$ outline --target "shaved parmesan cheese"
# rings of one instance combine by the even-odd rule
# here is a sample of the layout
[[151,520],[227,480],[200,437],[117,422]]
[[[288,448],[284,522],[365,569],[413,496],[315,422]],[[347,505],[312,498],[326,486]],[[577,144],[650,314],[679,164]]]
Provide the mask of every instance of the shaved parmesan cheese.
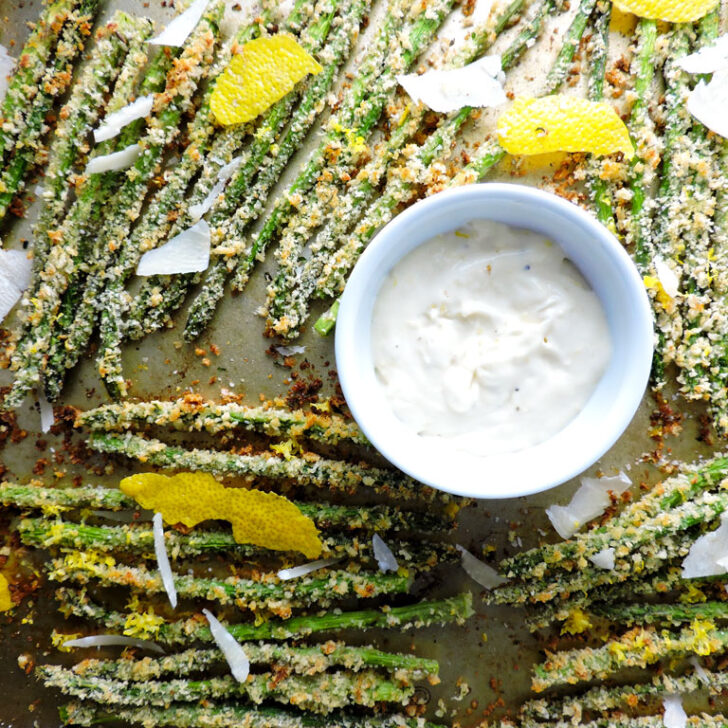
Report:
[[498,575],[495,569],[481,561],[462,546],[456,544],[456,548],[461,554],[461,564],[466,573],[476,582],[487,589],[498,587],[508,580]]
[[436,112],[445,113],[458,110],[466,106],[477,107],[492,107],[505,103],[507,99],[503,87],[504,77],[500,56],[491,55],[482,58],[475,62],[463,67],[450,70],[431,69],[420,75],[416,74],[399,75],[397,79],[414,102],[421,102]]
[[712,45],[702,48],[698,51],[683,57],[676,60],[676,65],[685,71],[692,74],[709,74],[723,69],[728,68],[728,33],[717,38]]
[[662,257],[656,256],[654,262],[655,271],[665,293],[673,299],[679,294],[679,277]]
[[684,710],[682,703],[682,697],[678,695],[665,695],[663,699],[664,712],[663,721],[665,728],[685,728],[687,724],[687,715]]
[[166,547],[164,536],[162,514],[158,512],[154,514],[152,521],[155,552],[160,575],[172,608],[176,608],[177,604],[177,594],[174,582],[173,573],[171,569]]
[[276,576],[281,580],[286,581],[304,576],[314,571],[328,567],[341,561],[343,557],[338,557],[313,561],[296,567],[279,570]]
[[18,301],[22,293],[30,284],[32,264],[24,251],[0,249],[0,322],[4,319]]
[[40,413],[41,427],[41,432],[47,433],[54,424],[54,414],[52,405],[47,400],[45,396],[40,392],[38,395],[38,401]]
[[117,136],[123,127],[138,119],[147,117],[151,113],[154,102],[154,95],[151,94],[141,97],[121,109],[106,116],[98,128],[93,131],[94,139],[97,144]]
[[86,166],[85,173],[87,175],[125,169],[133,165],[142,152],[141,145],[133,144],[121,150],[105,155],[98,156],[91,159]]
[[223,166],[217,173],[217,181],[205,199],[200,203],[191,206],[189,210],[192,218],[196,220],[202,217],[213,205],[219,196],[223,191],[227,183],[239,166],[243,158],[242,156],[238,156],[229,163]]
[[728,139],[728,69],[724,69],[713,74],[711,81],[707,83],[702,79],[688,96],[687,107],[691,114],[709,129],[719,135]]
[[378,534],[374,534],[372,540],[372,544],[374,555],[377,560],[380,572],[384,572],[391,571],[395,572],[400,568],[396,558],[390,548]]
[[166,653],[162,647],[151,641],[141,639],[127,636],[110,634],[96,635],[64,641],[62,647],[77,647],[81,648],[92,647],[119,646],[130,646],[150,650],[162,654]]
[[608,570],[614,570],[615,564],[615,548],[606,548],[601,551],[588,558],[596,567]]
[[139,262],[136,273],[141,276],[164,275],[197,272],[205,270],[209,266],[210,250],[210,229],[206,221],[202,220],[185,230],[160,247],[144,253]]
[[209,0],[195,0],[186,11],[174,18],[160,34],[154,38],[147,42],[154,45],[161,45],[177,47],[181,47],[202,16],[208,4]]
[[290,356],[298,354],[301,354],[305,352],[305,346],[275,346],[274,350],[282,356]]
[[249,660],[243,648],[232,635],[211,613],[207,608],[202,610],[208,621],[213,638],[222,652],[230,667],[233,677],[239,682],[243,682],[247,679],[249,672]]
[[0,44],[0,103],[4,98],[9,85],[9,76],[11,76],[14,70],[16,62],[14,58],[9,55],[6,48]]
[[580,486],[567,506],[552,505],[546,511],[547,516],[556,530],[562,538],[569,538],[588,522],[603,514],[611,502],[609,492],[621,494],[633,484],[625,473],[621,472],[616,476],[601,478],[582,478]]
[[696,675],[701,682],[705,685],[710,685],[711,681],[710,677],[696,656],[692,656],[688,661],[693,667]]
[[724,514],[721,519],[721,524],[717,529],[699,538],[694,542],[682,563],[682,578],[694,578],[717,575],[728,572],[728,515]]

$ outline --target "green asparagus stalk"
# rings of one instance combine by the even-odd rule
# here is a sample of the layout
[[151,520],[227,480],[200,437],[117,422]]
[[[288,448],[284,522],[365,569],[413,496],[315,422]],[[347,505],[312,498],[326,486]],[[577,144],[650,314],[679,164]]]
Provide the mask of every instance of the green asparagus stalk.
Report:
[[33,249],[35,278],[38,283],[52,242],[49,236],[61,223],[70,191],[70,182],[82,145],[104,109],[105,97],[112,85],[125,72],[128,55],[133,65],[145,61],[134,59],[144,53],[142,45],[153,29],[150,20],[143,18],[134,18],[119,10],[112,19],[96,36],[96,42],[86,68],[81,76],[73,86],[70,98],[59,114],[60,119],[49,152],[49,162],[44,177],[44,205],[34,230],[34,244]]
[[76,425],[88,427],[95,431],[124,431],[136,425],[171,426],[176,430],[189,431],[204,431],[212,434],[239,429],[262,433],[274,437],[307,437],[321,442],[336,444],[343,440],[350,440],[359,444],[369,444],[356,424],[338,415],[285,409],[274,405],[249,406],[234,402],[219,404],[207,401],[197,401],[187,398],[170,401],[156,400],[106,405],[78,413]]
[[[98,552],[129,553],[144,558],[155,559],[153,530],[149,524],[133,524],[113,526],[98,526],[46,518],[24,518],[17,526],[23,544],[45,548],[59,546],[65,549],[87,550]],[[224,553],[229,557],[248,558],[259,556],[281,556],[280,552],[274,552],[247,544],[237,543],[230,531],[195,530],[190,533],[182,533],[168,528],[165,532],[166,547],[171,561],[206,554]],[[398,541],[392,543],[390,547],[401,565],[420,571],[428,570],[443,560],[456,558],[455,548],[447,544],[437,544],[419,541]],[[325,533],[321,538],[323,546],[322,558],[350,557],[366,564],[376,563],[370,540],[353,538],[349,535]]]
[[292,675],[282,676],[266,673],[250,675],[245,682],[238,683],[232,675],[194,680],[176,679],[164,682],[148,680],[143,682],[129,683],[97,677],[80,677],[70,670],[54,665],[44,665],[36,668],[36,674],[46,686],[60,689],[64,694],[113,706],[145,706],[164,707],[174,701],[194,703],[215,699],[242,700],[247,703],[257,705],[269,700],[294,706],[299,709],[325,715],[335,710],[353,705],[372,707],[379,702],[407,704],[414,693],[413,685],[400,685],[379,673],[369,670],[358,672],[340,671],[309,676]]
[[294,480],[301,484],[327,487],[333,491],[352,492],[358,487],[365,486],[376,492],[404,500],[415,500],[448,502],[453,499],[447,495],[421,485],[397,471],[351,464],[344,461],[331,460],[311,453],[286,459],[278,457],[272,453],[249,455],[238,455],[233,453],[198,449],[189,449],[168,445],[156,439],[142,437],[131,433],[117,434],[92,432],[87,441],[88,446],[95,451],[126,456],[153,466],[183,470],[198,470],[220,476],[230,475]]
[[173,726],[177,728],[238,728],[242,725],[248,728],[445,728],[416,718],[410,718],[400,715],[365,716],[340,713],[326,717],[274,708],[261,708],[255,709],[227,704],[192,706],[173,703],[167,708],[115,708],[111,714],[98,706],[82,702],[66,704],[60,711],[62,720],[68,725],[92,726],[102,722],[120,719],[132,723],[141,723],[149,728],[160,726]]
[[[182,598],[202,598],[222,604],[234,604],[239,608],[254,611],[267,611],[289,617],[292,608],[314,605],[325,607],[352,594],[365,599],[387,594],[408,593],[413,578],[409,575],[357,572],[328,568],[315,571],[312,575],[287,581],[279,581],[273,573],[263,574],[264,581],[235,577],[224,579],[204,578],[185,575],[175,575],[174,581],[178,596]],[[112,557],[87,551],[69,553],[63,558],[51,559],[46,565],[48,578],[59,583],[71,581],[81,584],[92,582],[105,586],[127,586],[150,594],[164,593],[165,588],[159,573],[142,566],[135,567],[116,563]]]
[[[357,671],[373,667],[395,672],[409,682],[437,674],[439,669],[437,661],[410,655],[384,652],[369,646],[350,646],[340,642],[328,641],[320,645],[306,646],[291,646],[287,644],[246,642],[244,648],[250,663],[283,666],[295,674],[314,675],[336,667]],[[225,658],[219,649],[206,649],[192,648],[183,652],[156,658],[102,660],[86,659],[74,665],[71,669],[75,675],[86,678],[95,677],[134,682],[142,682],[171,675],[182,676],[194,674],[225,663]]]
[[121,274],[119,266],[129,245],[128,233],[132,223],[140,214],[149,183],[161,168],[164,153],[179,134],[179,127],[183,114],[192,108],[194,95],[210,70],[224,5],[220,2],[211,5],[186,43],[179,62],[170,73],[165,90],[155,102],[157,115],[152,117],[149,130],[140,143],[142,151],[132,168],[127,172],[122,185],[115,195],[110,209],[106,213],[102,230],[87,266],[89,271],[73,322],[68,330],[57,329],[55,338],[65,337],[63,345],[56,348],[44,375],[44,384],[49,401],[54,401],[61,389],[66,370],[73,367],[85,350],[96,323],[101,293],[107,281]]
[[46,127],[46,120],[56,100],[64,94],[72,79],[74,64],[84,47],[86,39],[90,34],[94,18],[99,8],[100,0],[81,0],[78,11],[72,15],[63,28],[55,53],[55,60],[42,79],[40,85],[40,90],[31,110],[27,115],[25,126],[15,139],[14,153],[0,176],[0,221],[5,217],[14,198],[23,191],[27,174],[34,165],[42,146],[42,140]]
[[670,624],[677,625],[700,620],[724,620],[728,618],[728,604],[717,601],[706,601],[693,604],[624,604],[614,603],[593,605],[592,610],[595,614],[606,617],[615,622],[627,625],[640,624]]
[[23,130],[36,98],[41,91],[40,82],[45,73],[59,36],[68,18],[78,8],[79,0],[58,0],[47,5],[38,23],[33,29],[20,54],[15,72],[11,79],[5,96],[0,107],[0,169],[4,167],[17,137]]
[[[472,595],[468,592],[450,598],[417,603],[412,605],[355,611],[330,611],[324,614],[297,616],[282,620],[270,619],[258,624],[240,623],[234,624],[224,623],[227,630],[240,642],[265,639],[284,640],[344,629],[366,630],[375,628],[405,630],[452,623],[461,624],[474,614],[472,607]],[[130,620],[136,613],[132,612],[126,613],[109,610],[92,602],[84,592],[61,587],[55,593],[62,612],[103,624],[106,630],[121,632],[129,628]],[[164,621],[156,626],[151,636],[157,643],[169,645],[188,644],[197,641],[211,643],[212,636],[206,622],[200,614],[187,619]]]
[[532,688],[536,693],[558,685],[571,685],[594,679],[603,680],[617,672],[629,667],[646,667],[662,659],[679,658],[694,654],[706,655],[724,651],[728,645],[728,631],[715,629],[712,623],[697,621],[675,633],[667,630],[658,631],[652,628],[636,628],[595,648],[588,647],[558,652],[549,655],[547,661],[536,666],[532,678]]
[[[294,502],[303,514],[313,519],[318,528],[349,531],[385,532],[389,531],[415,533],[444,531],[454,528],[454,513],[440,514],[431,509],[422,513],[381,505],[365,506]],[[25,509],[41,509],[53,515],[65,510],[83,508],[102,509],[113,511],[126,509],[137,510],[138,503],[118,489],[88,486],[68,489],[43,487],[10,483],[0,483],[0,504]]]

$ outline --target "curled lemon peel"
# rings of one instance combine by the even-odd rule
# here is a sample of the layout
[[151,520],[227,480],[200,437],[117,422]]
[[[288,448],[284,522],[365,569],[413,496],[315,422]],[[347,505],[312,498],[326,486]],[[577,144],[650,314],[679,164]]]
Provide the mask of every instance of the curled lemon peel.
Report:
[[301,513],[297,506],[283,496],[263,491],[224,487],[209,473],[180,473],[170,476],[153,473],[139,474],[122,479],[120,489],[133,498],[144,508],[160,512],[165,522],[172,524],[179,523],[192,527],[206,520],[216,519],[229,521],[233,528],[233,536],[236,542],[250,544],[273,550],[298,551],[313,559],[321,554],[323,547],[313,521]]
[[677,23],[692,22],[701,18],[720,4],[718,0],[614,0],[614,7],[623,12],[633,13],[639,17]]
[[13,608],[14,605],[12,600],[8,582],[5,576],[0,573],[0,612],[8,611]]
[[255,118],[291,91],[307,74],[318,74],[323,68],[291,35],[279,34],[255,39],[243,45],[240,52],[232,57],[228,65],[217,80],[210,101],[210,107],[218,123],[225,126],[247,122]]
[[565,95],[552,95],[542,98],[518,97],[512,106],[499,117],[497,124],[498,139],[503,148],[510,154],[531,155],[560,151],[571,152],[588,152],[599,155],[621,152],[629,159],[634,155],[634,148],[625,125],[610,105],[604,102],[596,102]]

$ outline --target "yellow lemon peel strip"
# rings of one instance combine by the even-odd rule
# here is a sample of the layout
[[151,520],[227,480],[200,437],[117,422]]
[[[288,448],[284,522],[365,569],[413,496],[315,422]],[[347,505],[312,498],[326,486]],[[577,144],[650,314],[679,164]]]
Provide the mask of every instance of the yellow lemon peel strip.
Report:
[[701,18],[718,6],[720,0],[614,0],[614,7],[623,12],[628,12],[644,18],[677,23],[693,22]]
[[323,548],[313,521],[301,513],[297,506],[284,497],[262,491],[225,487],[208,473],[180,473],[170,476],[152,473],[145,473],[124,478],[120,484],[121,491],[134,498],[143,508],[161,512],[165,522],[172,524],[181,523],[190,528],[206,520],[216,519],[229,521],[233,528],[233,536],[236,542],[250,544],[273,550],[297,551],[312,559],[319,556]]
[[8,611],[14,607],[14,604],[12,600],[8,582],[6,578],[3,574],[0,574],[0,612]]
[[247,122],[255,118],[287,94],[308,74],[318,74],[323,68],[291,35],[278,34],[252,40],[243,46],[239,54],[234,55],[216,82],[210,101],[210,107],[218,123],[225,126]]
[[498,141],[509,154],[532,155],[558,151],[575,152],[589,152],[600,155],[609,154],[620,151],[629,159],[634,155],[634,149],[625,125],[610,105],[603,102],[594,102],[570,96],[553,95],[537,99],[521,97],[516,99],[512,107],[500,116],[497,123]]

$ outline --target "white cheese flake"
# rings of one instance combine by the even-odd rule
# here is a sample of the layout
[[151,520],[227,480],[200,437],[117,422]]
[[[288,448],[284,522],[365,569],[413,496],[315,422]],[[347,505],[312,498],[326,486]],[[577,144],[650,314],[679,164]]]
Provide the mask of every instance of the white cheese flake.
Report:
[[170,564],[165,542],[163,526],[163,518],[161,512],[156,512],[152,518],[155,553],[161,578],[170,603],[173,609],[177,607],[177,594],[172,570]]
[[62,646],[67,648],[74,647],[81,648],[114,646],[135,647],[152,651],[162,654],[165,653],[164,649],[154,642],[128,636],[111,634],[104,634],[100,635],[93,635],[65,641]]
[[484,563],[460,545],[456,545],[456,549],[461,553],[461,564],[466,573],[477,583],[487,589],[491,589],[500,586],[508,580],[500,576],[494,568]]
[[379,570],[385,573],[389,571],[395,572],[399,569],[399,565],[395,556],[389,547],[378,534],[374,534],[372,540],[372,546],[375,557],[378,563]]
[[700,80],[688,97],[687,106],[690,113],[710,130],[723,137],[728,138],[728,69],[724,69],[714,73],[711,80],[707,84],[704,80]]
[[663,700],[664,711],[663,722],[665,728],[685,728],[687,724],[687,715],[683,707],[681,695],[664,695]]
[[217,199],[224,189],[226,185],[243,160],[242,155],[233,159],[232,161],[220,168],[217,174],[217,181],[206,197],[202,202],[191,206],[189,209],[190,214],[193,220],[198,220],[210,210]]
[[38,393],[38,401],[40,414],[41,428],[41,433],[48,433],[55,422],[54,417],[53,407],[47,400],[43,393]]
[[115,137],[121,132],[121,129],[134,121],[146,117],[151,113],[154,102],[154,95],[151,94],[140,97],[126,106],[106,116],[101,124],[93,131],[94,139],[97,144]]
[[0,249],[0,322],[5,318],[15,305],[25,289],[29,286],[32,272],[32,262],[28,257],[25,251]]
[[242,683],[247,679],[249,672],[249,660],[243,648],[232,635],[212,614],[208,609],[202,609],[203,613],[207,618],[213,638],[223,654],[231,670],[232,675],[238,682]]
[[606,548],[595,554],[589,557],[589,559],[596,567],[608,570],[614,570],[615,564],[615,549],[612,547]]
[[664,259],[659,256],[655,256],[654,261],[655,272],[666,294],[674,299],[679,293],[680,280],[678,275],[669,265]]
[[416,103],[421,102],[436,112],[446,113],[458,110],[466,106],[475,107],[494,107],[505,103],[507,99],[503,86],[505,78],[502,69],[501,56],[491,55],[482,58],[464,67],[448,70],[433,69],[421,74],[409,74],[397,76],[397,80]]
[[687,579],[718,575],[728,572],[728,514],[723,514],[720,526],[715,530],[698,538],[692,545],[682,564],[682,576]]
[[104,155],[93,157],[87,164],[84,174],[88,175],[93,174],[126,169],[134,164],[141,153],[142,149],[139,144],[132,144],[119,151]]
[[209,266],[210,252],[210,229],[206,221],[202,220],[179,234],[158,248],[148,251],[142,256],[138,264],[136,274],[142,276],[180,274],[204,271]]
[[695,74],[708,74],[728,68],[728,34],[724,34],[716,39],[710,46],[704,47],[697,51],[676,60],[676,65],[688,73]]
[[0,45],[0,103],[4,99],[9,85],[9,78],[13,73],[16,64],[16,60],[8,54],[7,49],[2,45]]
[[281,580],[285,581],[301,577],[313,572],[333,565],[341,561],[343,557],[323,559],[314,561],[295,567],[278,570],[277,577]]
[[603,514],[611,502],[609,492],[620,495],[628,489],[633,483],[623,471],[616,476],[601,478],[582,478],[580,486],[567,506],[554,505],[546,509],[546,514],[554,527],[561,537],[565,539],[569,538],[588,522]]
[[202,16],[208,4],[209,0],[196,0],[185,11],[173,19],[159,35],[149,40],[148,43],[154,45],[160,45],[178,47],[182,46]]
[[306,346],[294,345],[296,346],[277,346],[273,347],[276,352],[285,357],[305,353]]

